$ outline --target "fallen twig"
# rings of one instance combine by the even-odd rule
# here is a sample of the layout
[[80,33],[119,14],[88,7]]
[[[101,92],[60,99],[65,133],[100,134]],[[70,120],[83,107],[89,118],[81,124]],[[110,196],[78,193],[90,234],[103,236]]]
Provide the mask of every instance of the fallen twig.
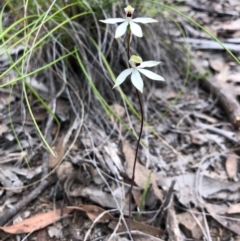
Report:
[[[223,89],[219,86],[217,84],[212,78],[207,76],[204,80],[200,82],[203,87],[204,88],[209,92],[213,93],[213,94],[218,100],[220,104],[224,109],[225,113],[229,120],[235,128],[239,128],[240,126],[240,106],[238,102],[234,96]],[[201,75],[205,75],[205,70],[198,64],[193,60],[192,63],[194,69],[198,71]]]

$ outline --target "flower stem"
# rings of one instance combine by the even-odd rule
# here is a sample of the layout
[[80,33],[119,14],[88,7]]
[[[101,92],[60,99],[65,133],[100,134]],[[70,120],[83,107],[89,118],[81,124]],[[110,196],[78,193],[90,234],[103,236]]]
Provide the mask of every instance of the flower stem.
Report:
[[[132,218],[132,211],[131,213],[132,205],[132,193],[135,177],[135,173],[137,158],[141,138],[143,129],[143,107],[139,92],[136,88],[136,92],[138,99],[140,107],[141,117],[141,123],[139,135],[136,148],[134,161],[132,173],[132,176],[130,189],[130,193],[129,210],[129,219],[131,220]],[[131,223],[131,221],[129,222]]]
[[[132,212],[132,192],[135,179],[135,173],[137,158],[139,148],[140,144],[141,136],[142,136],[143,124],[143,107],[142,103],[138,89],[136,89],[136,92],[138,99],[140,107],[141,117],[141,124],[140,131],[137,143],[136,150],[135,154],[133,167],[132,174],[130,190],[129,208],[129,229],[131,230]],[[131,31],[128,25],[128,29],[126,37],[127,45],[127,51],[128,61],[130,58],[130,45],[131,35]]]

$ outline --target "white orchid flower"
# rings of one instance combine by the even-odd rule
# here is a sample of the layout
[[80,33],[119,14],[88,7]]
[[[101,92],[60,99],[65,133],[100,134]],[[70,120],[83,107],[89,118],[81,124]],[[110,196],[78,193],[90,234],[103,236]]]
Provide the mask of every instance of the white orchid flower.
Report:
[[137,17],[139,18],[132,19],[133,14],[134,10],[129,4],[126,8],[124,8],[126,15],[126,19],[122,18],[112,18],[104,20],[98,20],[104,23],[114,24],[117,23],[122,23],[116,28],[115,38],[118,38],[125,34],[125,33],[127,29],[128,25],[130,25],[131,32],[138,37],[142,37],[143,35],[141,27],[136,23],[142,23],[146,24],[147,23],[158,22],[158,21],[151,18]]
[[148,70],[144,69],[144,68],[148,67],[152,67],[157,65],[161,63],[160,62],[154,61],[145,61],[143,62],[141,57],[134,55],[132,55],[129,61],[130,64],[132,68],[129,68],[121,72],[119,76],[117,78],[115,84],[113,88],[117,87],[118,86],[124,82],[128,75],[129,76],[131,73],[131,80],[133,85],[141,92],[143,92],[143,81],[140,74],[141,73],[147,77],[153,80],[161,81],[165,81],[163,77]]

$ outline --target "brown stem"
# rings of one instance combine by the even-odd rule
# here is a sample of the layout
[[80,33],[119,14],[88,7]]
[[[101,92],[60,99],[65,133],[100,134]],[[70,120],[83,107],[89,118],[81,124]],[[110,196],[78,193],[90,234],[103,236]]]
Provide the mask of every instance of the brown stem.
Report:
[[135,155],[133,169],[132,177],[131,181],[130,192],[129,211],[129,218],[131,221],[132,217],[132,211],[131,213],[132,205],[132,193],[135,177],[135,173],[137,158],[141,138],[143,129],[143,107],[139,92],[136,88],[136,92],[138,99],[140,107],[141,117],[141,123],[139,135],[138,139],[137,144]]
[[[132,176],[131,180],[130,193],[129,210],[129,228],[131,231],[131,227],[132,213],[131,211],[132,207],[132,193],[135,177],[135,172],[137,159],[138,151],[140,145],[141,135],[142,137],[143,123],[143,107],[140,96],[138,89],[136,89],[136,92],[138,99],[140,107],[141,117],[141,124],[140,131],[138,139],[137,144],[134,161]],[[129,28],[128,27],[128,31],[126,36],[127,44],[127,51],[128,61],[130,58],[130,46],[131,32]]]

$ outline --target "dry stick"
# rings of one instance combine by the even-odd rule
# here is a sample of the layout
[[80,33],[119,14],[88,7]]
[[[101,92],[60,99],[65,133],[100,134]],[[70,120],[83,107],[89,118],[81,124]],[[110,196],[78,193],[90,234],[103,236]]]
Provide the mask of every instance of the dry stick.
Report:
[[[215,97],[218,98],[220,104],[224,109],[229,120],[236,129],[240,129],[240,106],[236,98],[230,93],[223,89],[210,77],[206,77],[205,80],[200,82],[201,84],[207,91],[212,92]],[[195,70],[196,69],[200,74],[204,75],[205,71],[196,61],[192,61],[192,64]]]
[[[131,227],[132,213],[131,211],[132,207],[132,193],[135,177],[135,173],[137,158],[138,151],[142,134],[143,126],[143,108],[140,96],[138,89],[136,89],[136,92],[138,99],[140,107],[141,117],[141,124],[140,131],[138,139],[137,144],[135,155],[133,168],[132,172],[132,176],[130,189],[130,193],[129,210],[129,228],[131,231]],[[127,41],[127,49],[128,61],[130,58],[130,48],[131,32],[129,27],[128,25],[128,29],[126,37]]]
[[2,226],[4,225],[12,218],[24,208],[28,206],[28,204],[36,198],[44,191],[47,186],[51,184],[49,180],[48,179],[44,179],[37,188],[36,188],[26,197],[25,197],[20,201],[13,207],[1,215],[0,216],[0,226]]

